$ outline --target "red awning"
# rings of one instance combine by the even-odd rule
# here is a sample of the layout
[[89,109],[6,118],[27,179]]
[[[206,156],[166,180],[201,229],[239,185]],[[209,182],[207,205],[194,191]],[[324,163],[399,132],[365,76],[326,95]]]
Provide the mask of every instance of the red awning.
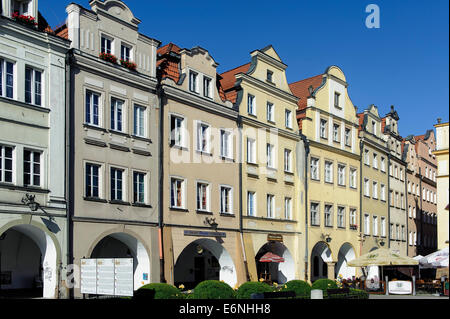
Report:
[[259,261],[259,262],[270,263],[272,262],[277,263],[281,263],[285,261],[284,258],[281,257],[274,254],[270,252],[267,252]]

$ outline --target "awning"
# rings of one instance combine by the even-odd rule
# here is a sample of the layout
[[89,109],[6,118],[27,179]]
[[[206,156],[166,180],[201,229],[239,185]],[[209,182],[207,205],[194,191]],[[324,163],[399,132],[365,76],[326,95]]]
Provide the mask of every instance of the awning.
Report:
[[268,263],[274,262],[275,263],[282,263],[285,261],[284,258],[281,257],[274,254],[270,252],[269,252],[264,255],[264,256],[260,258],[259,262]]

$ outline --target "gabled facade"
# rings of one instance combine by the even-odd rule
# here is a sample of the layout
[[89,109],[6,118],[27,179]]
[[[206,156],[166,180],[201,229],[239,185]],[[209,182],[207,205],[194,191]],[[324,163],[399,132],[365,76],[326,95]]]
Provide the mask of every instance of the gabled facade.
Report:
[[407,211],[406,207],[407,203],[406,177],[406,163],[402,158],[402,138],[399,134],[398,126],[399,116],[392,105],[391,110],[382,120],[382,127],[383,137],[387,144],[389,150],[388,157],[389,181],[388,191],[389,215],[388,227],[389,243],[388,247],[393,251],[399,254],[407,255]]
[[[295,110],[298,99],[292,94],[286,79],[286,67],[272,45],[262,49],[251,52],[251,62],[221,74],[221,82],[226,98],[233,102],[233,106],[239,113],[239,139],[241,155],[239,173],[241,179],[240,198],[241,229],[243,233],[244,253],[248,279],[252,281],[262,280],[281,283],[297,278],[303,278],[303,250],[300,244],[301,232],[301,215],[298,209],[301,203],[303,194],[299,184],[297,166],[297,150],[300,140],[295,120]],[[269,252],[284,258],[285,262],[278,264],[261,263],[259,259]]]
[[193,289],[201,281],[210,279],[221,280],[234,287],[246,281],[242,251],[242,240],[239,230],[239,211],[240,207],[239,180],[239,149],[237,129],[238,114],[230,102],[225,100],[219,81],[220,77],[217,73],[217,63],[206,49],[199,47],[184,50],[171,42],[158,50],[158,75],[161,82],[161,120],[162,126],[161,155],[163,172],[161,205],[163,217],[164,274],[166,281],[177,286],[182,285],[188,289]]
[[307,260],[308,280],[313,281],[320,278],[336,278],[341,274],[345,279],[356,275],[356,269],[346,266],[346,260],[350,260],[360,255],[359,229],[360,193],[360,151],[358,143],[358,120],[355,107],[348,94],[348,83],[342,70],[335,66],[330,66],[324,73],[314,77],[290,84],[291,91],[300,99],[298,103],[297,118],[302,135],[306,138],[309,146],[308,172],[307,212],[305,212],[308,223],[308,238],[305,244],[308,252]]
[[388,244],[387,231],[389,217],[388,212],[389,211],[387,202],[389,177],[388,172],[388,151],[386,143],[382,138],[381,125],[381,120],[377,106],[371,105],[362,113],[358,114],[360,122],[360,128],[359,132],[361,152],[361,166],[362,186],[360,195],[361,197],[361,214],[362,254],[364,254]]
[[[71,88],[67,93],[70,113],[68,141],[70,146],[69,177],[70,210],[73,226],[73,263],[79,267],[82,258],[123,258],[132,257],[134,261],[134,290],[149,282],[160,282],[160,261],[158,232],[159,200],[159,105],[156,93],[156,50],[161,43],[138,32],[140,21],[122,1],[108,0],[103,1],[90,1],[88,9],[74,3],[67,6],[67,24],[55,31],[71,40],[72,49],[68,59]],[[75,297],[81,297],[80,287],[74,288]]]
[[[66,111],[65,102],[65,59],[70,42],[45,31],[45,20],[38,15],[38,0],[21,1],[1,0],[0,27],[1,31],[0,44],[0,251],[1,293],[6,297],[13,296],[17,291],[24,292],[31,297],[46,298],[65,298],[67,293],[61,283],[66,279],[63,269],[68,264],[67,255],[66,191],[65,122]],[[21,22],[24,18],[32,23]]]
[[413,257],[419,255],[425,256],[437,250],[437,200],[436,183],[437,165],[435,156],[432,153],[436,147],[435,135],[433,130],[429,130],[425,135],[417,136],[408,136],[404,141],[403,159],[407,164],[407,182],[408,204],[408,255]]

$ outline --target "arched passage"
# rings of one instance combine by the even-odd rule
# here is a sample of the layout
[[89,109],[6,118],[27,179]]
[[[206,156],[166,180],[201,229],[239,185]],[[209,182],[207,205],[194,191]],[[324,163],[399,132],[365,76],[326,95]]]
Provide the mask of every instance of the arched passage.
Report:
[[339,275],[342,275],[344,279],[348,279],[354,277],[352,276],[356,276],[356,268],[354,267],[350,267],[346,264],[350,261],[356,258],[355,252],[352,245],[348,243],[344,243],[341,247],[338,254],[338,261],[335,268],[335,278],[338,278]]
[[[295,263],[293,258],[290,252],[286,246],[279,242],[269,242],[262,247],[258,252],[255,258],[257,269],[258,278],[267,278],[267,274],[269,274],[270,281],[275,282],[279,284],[283,284],[291,280],[295,280]],[[284,259],[284,262],[278,263],[268,263],[260,262],[260,259],[269,252],[270,252]]]
[[3,292],[6,297],[16,297],[45,298],[52,299],[57,297],[58,270],[58,249],[50,235],[39,228],[29,224],[25,225],[17,225],[10,228],[3,233],[0,238],[0,271],[8,276],[4,280],[1,286]]
[[231,256],[221,244],[211,239],[198,239],[186,246],[177,259],[174,269],[174,282],[176,286],[182,284],[188,289],[193,289],[199,282],[206,280],[221,280],[233,287],[237,284],[237,275],[235,266]]
[[90,258],[97,259],[129,258],[133,258],[134,276],[134,290],[138,289],[144,285],[149,283],[150,273],[150,260],[148,252],[142,242],[127,233],[115,233],[105,237],[96,244],[92,251]]
[[311,281],[313,282],[319,279],[324,278],[328,278],[328,263],[333,261],[332,257],[332,253],[327,244],[323,242],[318,242],[314,247],[311,254]]

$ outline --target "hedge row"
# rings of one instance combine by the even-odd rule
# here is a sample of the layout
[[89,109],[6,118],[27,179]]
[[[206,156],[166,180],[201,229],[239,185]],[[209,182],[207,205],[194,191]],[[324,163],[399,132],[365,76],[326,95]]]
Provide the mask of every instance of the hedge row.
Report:
[[349,294],[327,296],[327,289],[337,289],[336,282],[326,279],[322,279],[314,282],[312,286],[307,282],[299,280],[293,280],[281,286],[276,287],[272,287],[265,283],[259,282],[248,282],[243,284],[235,291],[227,284],[223,282],[215,280],[209,280],[199,283],[193,291],[184,292],[172,285],[161,283],[154,283],[143,286],[139,290],[151,289],[155,291],[154,299],[250,299],[252,294],[257,293],[280,291],[293,291],[297,294],[297,299],[310,299],[311,290],[315,289],[319,289],[323,290],[325,299],[368,299],[369,296],[367,292],[355,289],[351,289]]

